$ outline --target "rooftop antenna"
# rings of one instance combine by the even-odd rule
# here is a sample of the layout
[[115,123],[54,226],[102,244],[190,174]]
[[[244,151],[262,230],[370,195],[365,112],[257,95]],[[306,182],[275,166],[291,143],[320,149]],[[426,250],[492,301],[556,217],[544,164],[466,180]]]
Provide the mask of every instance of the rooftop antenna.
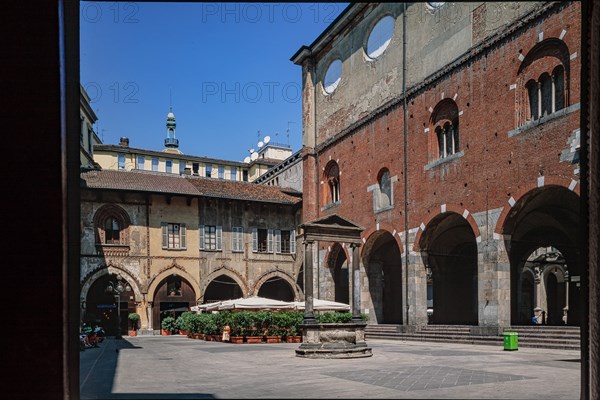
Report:
[[172,111],[172,89],[170,86],[170,111]]

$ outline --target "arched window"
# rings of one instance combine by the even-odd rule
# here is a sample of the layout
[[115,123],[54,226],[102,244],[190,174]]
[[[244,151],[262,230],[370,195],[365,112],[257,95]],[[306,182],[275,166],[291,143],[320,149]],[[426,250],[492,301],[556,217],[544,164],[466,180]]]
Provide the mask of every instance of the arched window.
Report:
[[378,208],[386,208],[392,206],[392,189],[390,173],[387,169],[383,169],[380,173],[378,178],[379,188],[379,201]]
[[437,104],[432,114],[431,121],[434,127],[436,146],[431,148],[437,148],[437,158],[441,159],[460,152],[459,129],[459,125],[458,108],[455,102],[451,99],[445,99]]
[[549,74],[545,73],[540,76],[540,77],[541,103],[541,117],[546,116],[555,111],[552,109],[553,101],[553,84],[552,79]]
[[129,251],[123,247],[128,247],[129,243],[129,227],[131,223],[128,215],[124,209],[114,204],[108,204],[99,208],[94,217],[94,223],[96,234],[96,242],[97,250],[102,252],[106,255],[110,254],[117,255],[123,255],[123,251]]
[[544,117],[563,109],[569,104],[569,84],[570,52],[564,41],[558,38],[549,38],[538,43],[524,56],[518,71],[519,81],[525,91],[524,95],[528,96],[528,101],[524,102],[519,113],[520,117],[519,124]]
[[554,110],[557,111],[563,109],[565,106],[564,80],[564,69],[562,65],[558,65],[554,70],[552,74],[553,87],[554,91],[554,95],[553,97],[555,102],[554,105]]
[[539,112],[538,89],[538,85],[536,81],[530,80],[526,85],[529,101],[529,118],[534,120],[539,118]]
[[117,219],[113,217],[108,217],[105,221],[104,229],[105,237],[104,244],[120,244],[120,225]]
[[338,164],[333,161],[328,164],[325,172],[327,184],[329,191],[328,196],[329,203],[338,203],[340,200],[340,192],[339,169]]

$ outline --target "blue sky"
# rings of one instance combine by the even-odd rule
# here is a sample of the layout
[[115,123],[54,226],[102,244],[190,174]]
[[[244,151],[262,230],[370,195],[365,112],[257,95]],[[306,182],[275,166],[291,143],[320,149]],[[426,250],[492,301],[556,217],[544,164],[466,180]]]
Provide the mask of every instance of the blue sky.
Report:
[[171,97],[177,124],[176,134],[182,153],[242,161],[264,136],[271,136],[271,141],[291,145],[294,151],[301,149],[301,67],[293,64],[289,59],[302,45],[310,45],[346,7],[348,3],[161,3],[81,2],[81,82],[92,99],[92,107],[99,117],[96,129],[104,144],[117,144],[121,135],[130,138],[130,146],[161,151],[166,133],[165,125]]

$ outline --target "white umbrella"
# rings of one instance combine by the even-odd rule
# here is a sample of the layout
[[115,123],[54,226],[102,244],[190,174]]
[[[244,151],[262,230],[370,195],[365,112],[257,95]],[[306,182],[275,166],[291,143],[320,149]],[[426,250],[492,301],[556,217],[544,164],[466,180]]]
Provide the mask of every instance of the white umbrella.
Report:
[[[313,309],[316,311],[350,311],[350,305],[343,303],[313,298]],[[294,303],[295,308],[299,310],[305,310],[305,301],[299,301]]]
[[218,310],[266,310],[289,309],[293,309],[294,307],[293,303],[256,296],[249,297],[223,301],[218,307]]

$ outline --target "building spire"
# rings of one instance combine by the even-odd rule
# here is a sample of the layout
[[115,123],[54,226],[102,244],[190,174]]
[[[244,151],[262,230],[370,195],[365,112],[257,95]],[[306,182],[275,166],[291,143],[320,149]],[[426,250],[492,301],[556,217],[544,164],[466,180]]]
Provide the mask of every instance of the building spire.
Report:
[[167,116],[166,126],[167,132],[167,137],[164,142],[166,149],[177,149],[179,146],[179,142],[176,138],[176,122],[174,114],[172,111],[172,93],[170,88],[170,101],[169,112]]

